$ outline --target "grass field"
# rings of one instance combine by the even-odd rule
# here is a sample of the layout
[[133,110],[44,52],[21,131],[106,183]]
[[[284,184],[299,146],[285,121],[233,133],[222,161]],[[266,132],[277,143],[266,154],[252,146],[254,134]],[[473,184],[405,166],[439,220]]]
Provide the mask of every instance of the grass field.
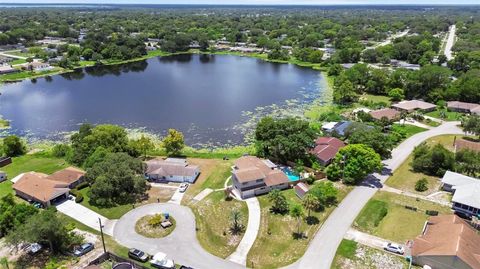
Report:
[[0,168],[7,173],[8,180],[0,183],[0,198],[12,192],[12,184],[10,180],[21,173],[33,171],[42,173],[49,174],[64,168],[68,166],[65,160],[57,158],[52,157],[46,153],[38,153],[34,154],[30,154],[12,158],[12,164],[7,165],[7,166]]
[[[435,210],[443,214],[451,213],[451,209],[447,207],[431,202],[423,200],[417,200],[411,197],[382,191],[376,193],[363,209],[355,221],[353,226],[361,231],[399,243],[403,243],[407,240],[412,239],[421,233],[424,224],[428,217],[425,213],[425,210]],[[419,211],[413,211],[405,208],[406,205],[414,207]],[[387,210],[386,216],[381,212],[386,208]]]
[[192,209],[195,215],[197,230],[197,238],[204,249],[213,254],[222,258],[225,258],[235,251],[242,238],[243,234],[235,235],[231,234],[229,229],[230,225],[230,214],[235,209],[240,211],[242,216],[241,223],[246,227],[248,220],[248,209],[246,203],[235,200],[226,201],[224,198],[225,196],[223,191],[210,193],[206,198],[192,206]]
[[[431,112],[426,113],[425,115],[436,118],[441,119],[447,121],[456,121],[461,119],[465,114],[457,112],[447,111],[449,110],[444,109],[442,110],[438,109]],[[444,114],[444,116],[441,115],[442,111]]]
[[[278,268],[294,262],[303,255],[309,243],[328,216],[332,212],[335,207],[331,207],[321,212],[312,212],[312,216],[316,217],[319,222],[310,225],[302,221],[301,230],[305,234],[305,239],[295,239],[293,235],[297,230],[297,220],[288,215],[272,214],[270,211],[271,203],[266,195],[259,197],[262,213],[260,230],[257,238],[247,257],[247,266],[258,268]],[[293,189],[289,189],[282,192],[286,197],[289,203],[301,203],[301,201],[296,195]],[[343,188],[339,190],[338,201],[341,201],[346,195],[350,189],[348,188]]]
[[0,75],[0,81],[15,81],[25,79],[30,79],[51,75],[62,73],[64,69],[57,67],[54,68],[54,69],[46,71],[39,72],[23,71],[15,73],[6,74]]
[[393,124],[392,127],[392,131],[394,131],[405,134],[405,139],[413,135],[427,130],[427,129],[413,125],[407,124]]

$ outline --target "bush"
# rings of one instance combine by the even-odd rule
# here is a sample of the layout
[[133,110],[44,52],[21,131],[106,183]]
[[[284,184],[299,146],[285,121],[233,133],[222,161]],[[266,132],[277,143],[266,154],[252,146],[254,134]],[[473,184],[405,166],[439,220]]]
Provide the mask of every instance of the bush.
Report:
[[84,197],[82,193],[78,192],[76,196],[75,197],[75,202],[77,203],[81,203],[84,199]]
[[423,192],[428,190],[428,182],[426,178],[421,178],[423,179],[418,180],[415,185],[415,190],[419,192]]
[[78,190],[79,190],[83,189],[87,187],[89,187],[90,183],[89,185],[89,182],[83,182],[79,184],[76,186],[77,191]]
[[55,157],[60,158],[65,157],[70,153],[71,149],[72,148],[68,145],[64,144],[56,144],[52,149],[52,155]]

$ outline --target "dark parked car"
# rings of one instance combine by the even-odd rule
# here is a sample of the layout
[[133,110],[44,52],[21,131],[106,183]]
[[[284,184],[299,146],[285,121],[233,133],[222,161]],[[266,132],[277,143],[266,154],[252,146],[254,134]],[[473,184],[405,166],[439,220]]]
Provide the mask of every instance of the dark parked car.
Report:
[[194,269],[192,267],[188,267],[183,265],[182,266],[181,265],[179,269]]
[[130,258],[138,261],[145,262],[149,260],[149,255],[142,251],[137,249],[132,248],[132,249],[129,250],[128,255]]
[[74,251],[74,255],[78,257],[82,256],[94,249],[94,244],[90,243],[87,243],[83,244],[78,248]]

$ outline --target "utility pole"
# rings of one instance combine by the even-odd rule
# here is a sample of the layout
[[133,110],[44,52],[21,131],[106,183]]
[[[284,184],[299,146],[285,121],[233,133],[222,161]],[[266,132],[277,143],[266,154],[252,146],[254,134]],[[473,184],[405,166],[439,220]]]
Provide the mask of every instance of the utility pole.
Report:
[[100,229],[102,242],[104,253],[108,252],[106,250],[104,239],[103,228],[103,227],[100,216],[98,219],[99,219],[99,220]]

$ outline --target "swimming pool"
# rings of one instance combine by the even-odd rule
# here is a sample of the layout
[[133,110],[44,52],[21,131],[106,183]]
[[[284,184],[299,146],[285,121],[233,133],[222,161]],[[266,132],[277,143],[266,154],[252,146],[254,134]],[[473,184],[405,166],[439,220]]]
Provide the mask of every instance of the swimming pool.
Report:
[[286,174],[290,181],[298,181],[300,178],[301,177],[289,168],[287,167],[284,168],[282,168],[282,171]]

